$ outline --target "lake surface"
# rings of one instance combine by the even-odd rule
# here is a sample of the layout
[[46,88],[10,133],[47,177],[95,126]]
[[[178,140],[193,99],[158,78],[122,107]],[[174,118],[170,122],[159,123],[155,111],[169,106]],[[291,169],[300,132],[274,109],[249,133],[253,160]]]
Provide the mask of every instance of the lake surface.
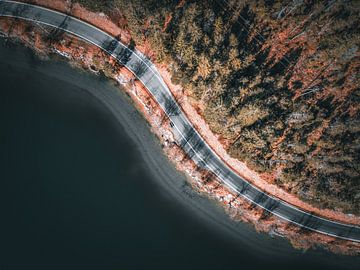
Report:
[[177,172],[162,154],[158,140],[151,133],[149,127],[132,105],[128,97],[121,93],[114,84],[101,77],[76,70],[59,60],[41,61],[28,49],[0,40],[0,119],[1,123],[0,134],[0,269],[262,269],[356,269],[360,264],[359,258],[332,255],[323,251],[312,251],[304,252],[293,249],[287,241],[257,233],[250,225],[231,222],[217,205],[198,195],[187,186],[183,175]]

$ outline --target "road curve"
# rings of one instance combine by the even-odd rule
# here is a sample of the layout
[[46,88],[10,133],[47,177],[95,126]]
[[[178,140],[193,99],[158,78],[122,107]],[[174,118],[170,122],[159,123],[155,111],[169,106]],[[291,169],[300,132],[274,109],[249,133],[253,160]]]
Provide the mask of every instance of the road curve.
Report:
[[232,191],[248,200],[253,204],[291,223],[302,227],[306,229],[349,241],[360,242],[360,227],[332,221],[304,211],[285,202],[263,192],[238,175],[217,156],[201,137],[184,114],[152,62],[135,48],[128,47],[101,30],[85,22],[65,14],[37,6],[13,1],[0,0],[0,16],[17,18],[49,26],[54,28],[49,34],[53,38],[57,38],[66,32],[74,35],[100,48],[116,59],[120,63],[126,67],[139,79],[152,95],[170,119],[172,128],[177,142],[195,163],[200,167],[208,170],[215,174]]

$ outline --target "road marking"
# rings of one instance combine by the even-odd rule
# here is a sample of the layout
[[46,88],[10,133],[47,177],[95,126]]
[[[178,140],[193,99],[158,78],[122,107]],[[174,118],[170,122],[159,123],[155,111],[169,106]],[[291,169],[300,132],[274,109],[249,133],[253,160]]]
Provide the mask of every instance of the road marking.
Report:
[[[192,130],[194,130],[197,137],[203,141],[207,151],[209,151],[213,154],[213,158],[223,166],[226,170],[230,171],[244,183],[248,185],[260,194],[262,194],[271,199],[287,207],[291,208],[308,216],[312,216],[318,219],[324,220],[326,222],[350,227],[350,232],[354,229],[360,229],[359,227],[326,219],[318,216],[314,216],[298,208],[293,206],[286,202],[272,196],[260,190],[238,175],[225,163],[218,156],[207,144],[190,122],[183,114],[182,108],[178,105],[171,92],[168,88],[160,76],[155,67],[147,58],[143,59],[139,56],[143,56],[142,52],[135,51],[130,49],[125,45],[100,29],[88,23],[82,21],[74,17],[55,11],[45,8],[24,3],[15,2],[15,1],[0,0],[2,2],[4,2],[21,5],[26,5],[36,9],[41,9],[51,13],[56,13],[62,16],[67,16],[81,24],[84,24],[101,33],[106,37],[116,41],[118,44],[132,52],[131,56],[135,55],[141,62],[145,64],[149,71],[153,73],[162,87],[166,91],[164,95],[168,94],[170,98],[173,98],[176,103],[178,108],[182,113],[182,115],[178,117],[181,121],[190,126]],[[189,145],[191,149],[198,158],[200,160],[205,163],[205,168],[207,168],[213,173],[238,195],[240,195],[261,208],[289,222],[304,228],[324,234],[343,239],[358,242],[360,242],[360,240],[345,237],[312,228],[289,219],[286,217],[266,208],[266,207],[256,202],[249,196],[240,192],[236,186],[219,173],[217,173],[217,167],[213,168],[211,164],[206,163],[204,160],[188,141],[173,120],[164,107],[162,103],[158,102],[158,103],[178,132],[181,137],[186,141],[185,145]],[[65,28],[60,27],[53,24],[40,21],[25,17],[8,15],[1,15],[7,17],[19,18],[37,23],[40,23],[48,26],[57,28],[80,38],[96,46],[107,53],[112,57],[122,64],[115,54],[102,47],[96,43],[83,36]],[[150,90],[140,77],[125,64],[123,65],[136,76],[149,91],[153,97],[157,100],[156,96]],[[151,64],[151,68],[148,64],[148,60]],[[195,163],[199,164],[194,158]]]

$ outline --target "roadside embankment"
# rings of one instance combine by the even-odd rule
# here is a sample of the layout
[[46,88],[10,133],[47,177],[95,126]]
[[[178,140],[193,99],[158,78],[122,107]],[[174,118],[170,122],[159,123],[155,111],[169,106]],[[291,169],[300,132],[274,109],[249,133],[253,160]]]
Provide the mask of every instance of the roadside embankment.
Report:
[[[274,216],[270,216],[262,210],[257,208],[241,198],[237,197],[221,185],[218,180],[204,171],[198,170],[192,161],[186,157],[182,151],[175,143],[167,120],[160,108],[140,82],[136,80],[128,70],[117,63],[110,57],[99,49],[71,36],[64,35],[56,41],[46,39],[47,35],[50,29],[10,19],[1,19],[0,26],[4,35],[20,40],[26,45],[34,49],[42,56],[46,57],[55,53],[68,59],[71,64],[96,73],[102,73],[124,86],[128,95],[133,99],[136,106],[152,126],[153,132],[160,138],[165,154],[172,160],[179,170],[186,172],[192,185],[198,190],[220,202],[234,219],[253,223],[259,231],[265,231],[275,235],[287,236],[295,246],[305,248],[316,245],[327,247],[335,252],[350,253],[355,253],[359,251],[359,244],[336,239],[310,232],[306,232],[298,227],[292,226]],[[171,85],[169,77],[166,73],[166,67],[159,68],[174,94],[178,99],[185,98],[180,102],[187,115],[208,142],[225,161],[247,178],[251,176],[244,173],[245,168],[238,168],[221,153],[222,147],[217,148],[217,138],[207,130],[204,122],[189,104],[185,97],[181,95],[181,88]],[[84,18],[101,28],[116,36],[120,35],[123,42],[129,37],[128,32],[119,30],[115,31],[114,25],[102,14],[90,13],[75,4],[70,10],[67,5],[63,11],[69,12],[74,9],[74,16]],[[358,224],[359,220],[355,217],[343,216],[344,220]],[[150,52],[150,48],[138,48],[146,52]],[[342,220],[336,216],[328,215],[332,218]],[[56,5],[62,1],[55,1]],[[108,22],[102,25],[101,21]],[[59,5],[57,10],[61,10]]]

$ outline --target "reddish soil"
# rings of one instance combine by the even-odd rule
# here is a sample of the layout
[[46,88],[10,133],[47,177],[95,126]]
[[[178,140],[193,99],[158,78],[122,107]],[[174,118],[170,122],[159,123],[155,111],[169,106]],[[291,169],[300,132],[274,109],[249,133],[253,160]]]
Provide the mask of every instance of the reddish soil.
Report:
[[[258,231],[264,231],[271,234],[289,238],[295,247],[306,249],[312,247],[321,246],[334,252],[349,254],[360,254],[360,244],[342,240],[312,232],[305,231],[298,227],[290,225],[286,222],[266,213],[245,200],[236,196],[220,184],[218,180],[205,171],[198,170],[193,162],[187,158],[183,152],[174,142],[173,136],[167,120],[162,111],[145,88],[133,76],[126,68],[120,66],[111,58],[96,47],[89,45],[74,37],[66,36],[58,43],[49,44],[43,39],[44,33],[42,29],[36,27],[29,30],[27,23],[1,18],[0,23],[0,30],[5,35],[19,40],[27,46],[33,49],[41,56],[45,57],[56,53],[65,56],[72,65],[97,73],[102,72],[108,77],[113,79],[123,86],[126,92],[133,100],[134,104],[152,126],[152,130],[160,139],[165,153],[180,171],[185,172],[194,188],[221,203],[232,218],[254,224]],[[179,101],[184,111],[190,120],[208,143],[225,162],[241,175],[266,192],[301,208],[331,219],[354,224],[360,224],[360,217],[345,214],[330,209],[324,210],[316,208],[302,201],[290,194],[270,183],[273,175],[259,175],[247,168],[245,164],[230,157],[226,152],[220,138],[214,135],[185,95],[181,86],[172,84],[170,75],[165,64],[157,65],[162,76],[174,95]],[[128,30],[121,28],[126,24],[119,15],[116,23],[102,13],[93,13],[86,10],[77,4],[71,6],[70,1],[57,0],[53,1],[43,0],[37,0],[32,2],[74,15],[98,27],[115,36],[121,36],[121,40],[125,43],[129,42],[131,36]],[[146,44],[138,49],[148,55],[153,56],[151,48]],[[308,139],[313,140],[317,138],[326,124],[326,123]]]

